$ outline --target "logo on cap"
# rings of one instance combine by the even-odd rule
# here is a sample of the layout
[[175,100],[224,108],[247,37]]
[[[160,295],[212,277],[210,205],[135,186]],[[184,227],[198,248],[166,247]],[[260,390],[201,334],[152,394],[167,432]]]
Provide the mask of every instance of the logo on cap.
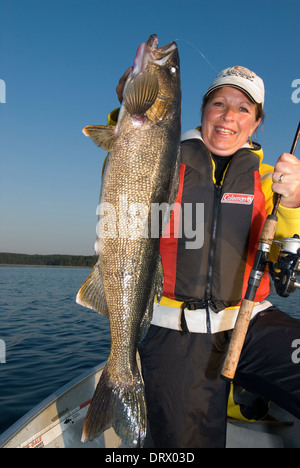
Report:
[[254,81],[256,75],[254,73],[247,69],[243,67],[239,66],[229,68],[222,76],[224,77],[229,76],[235,76],[248,79],[248,80],[253,81]]

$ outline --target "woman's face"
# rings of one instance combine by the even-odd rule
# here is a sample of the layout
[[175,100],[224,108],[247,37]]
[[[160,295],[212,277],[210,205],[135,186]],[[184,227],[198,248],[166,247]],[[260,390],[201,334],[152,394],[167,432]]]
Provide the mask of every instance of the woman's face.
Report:
[[203,140],[207,147],[213,154],[221,156],[227,156],[231,155],[244,145],[255,130],[259,124],[261,119],[256,120],[256,104],[249,99],[241,90],[229,86],[225,86],[216,91],[209,100],[204,109],[202,115],[202,124],[201,133]]

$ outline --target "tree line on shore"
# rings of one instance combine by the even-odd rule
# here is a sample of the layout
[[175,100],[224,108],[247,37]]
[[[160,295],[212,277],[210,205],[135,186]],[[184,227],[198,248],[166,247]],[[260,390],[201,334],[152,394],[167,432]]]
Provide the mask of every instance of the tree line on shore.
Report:
[[0,252],[0,264],[15,265],[38,265],[61,266],[82,266],[93,267],[98,259],[96,255],[91,256],[71,255],[60,255],[56,254],[48,255],[30,254],[12,253]]

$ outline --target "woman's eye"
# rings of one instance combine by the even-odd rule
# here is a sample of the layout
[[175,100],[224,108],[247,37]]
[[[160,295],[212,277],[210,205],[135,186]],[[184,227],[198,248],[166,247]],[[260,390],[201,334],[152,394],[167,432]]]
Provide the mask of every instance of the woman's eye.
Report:
[[246,113],[248,113],[249,112],[247,108],[243,107],[240,107],[240,111]]

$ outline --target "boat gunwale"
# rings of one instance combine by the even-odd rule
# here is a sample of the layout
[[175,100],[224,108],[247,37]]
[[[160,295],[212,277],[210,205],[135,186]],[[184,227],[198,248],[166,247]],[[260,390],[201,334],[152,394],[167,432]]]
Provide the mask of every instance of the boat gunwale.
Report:
[[20,431],[24,429],[26,425],[30,423],[52,404],[73,388],[103,369],[107,361],[102,361],[101,363],[85,371],[81,374],[70,381],[51,394],[43,400],[22,416],[14,423],[0,435],[0,448],[2,448],[9,443],[10,440],[17,435]]

